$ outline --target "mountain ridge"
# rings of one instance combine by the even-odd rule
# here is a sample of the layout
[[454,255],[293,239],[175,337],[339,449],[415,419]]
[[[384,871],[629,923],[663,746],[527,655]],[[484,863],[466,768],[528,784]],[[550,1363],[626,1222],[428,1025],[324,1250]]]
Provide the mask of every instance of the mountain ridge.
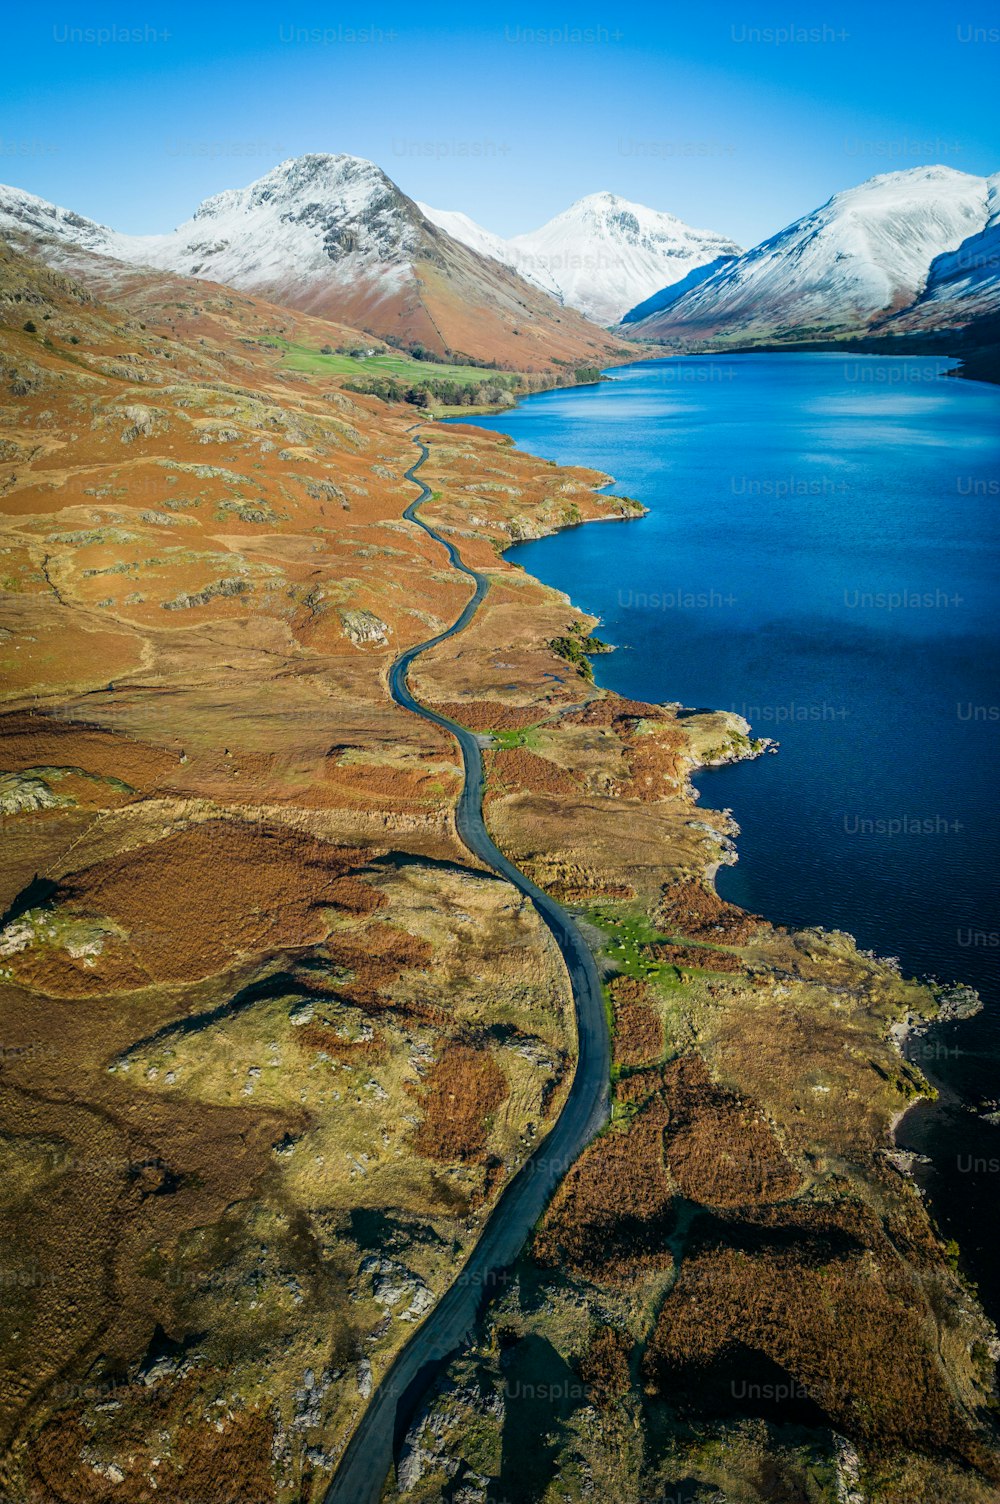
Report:
[[686,348],[862,338],[873,334],[936,335],[1000,315],[1000,175],[985,178],[936,164],[880,174],[839,192],[746,252],[716,232],[693,230],[674,216],[603,191],[583,197],[535,231],[504,240],[459,211],[440,211],[408,197],[376,163],[346,154],[313,153],[287,159],[245,187],[226,189],[205,199],[182,225],[160,235],[128,235],[20,189],[0,187],[0,231],[60,270],[92,277],[94,257],[109,267],[149,268],[215,282],[444,358],[461,357],[527,371],[607,365],[629,353],[622,338]]
[[51,265],[79,273],[79,252],[217,282],[403,343],[423,345],[438,356],[457,353],[533,371],[557,364],[602,365],[621,350],[615,339],[503,265],[455,239],[425,218],[417,205],[375,164],[349,155],[310,154],[283,162],[244,188],[228,189],[205,200],[190,219],[164,235],[128,236],[20,190],[0,188],[0,229],[26,242]]
[[990,180],[939,165],[878,175],[841,192],[735,259],[659,311],[629,322],[630,332],[645,339],[751,341],[838,338],[860,335],[899,319],[918,305],[930,286],[933,271],[986,231],[990,215]]
[[448,232],[519,271],[521,275],[604,326],[621,321],[630,308],[709,261],[741,253],[737,243],[717,232],[693,229],[673,214],[649,208],[605,190],[584,196],[533,231],[505,239],[490,232],[459,211],[443,211],[420,205],[430,219]]

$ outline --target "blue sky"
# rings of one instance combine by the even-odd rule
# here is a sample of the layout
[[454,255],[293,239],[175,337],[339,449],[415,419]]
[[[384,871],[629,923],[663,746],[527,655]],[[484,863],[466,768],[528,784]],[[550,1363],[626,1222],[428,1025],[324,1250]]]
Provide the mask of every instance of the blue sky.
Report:
[[1000,46],[996,12],[975,2],[959,13],[932,4],[829,4],[811,18],[785,0],[760,9],[731,5],[481,8],[474,5],[347,0],[342,9],[248,3],[228,13],[191,5],[140,9],[121,7],[27,8],[5,20],[6,68],[0,115],[0,178],[129,232],[163,231],[187,218],[208,194],[251,181],[283,158],[311,151],[345,151],[374,159],[411,195],[443,208],[460,208],[490,228],[508,235],[534,227],[585,193],[607,188],[752,245],[837,191],[881,171],[938,161],[976,174],[1000,170],[993,98]]

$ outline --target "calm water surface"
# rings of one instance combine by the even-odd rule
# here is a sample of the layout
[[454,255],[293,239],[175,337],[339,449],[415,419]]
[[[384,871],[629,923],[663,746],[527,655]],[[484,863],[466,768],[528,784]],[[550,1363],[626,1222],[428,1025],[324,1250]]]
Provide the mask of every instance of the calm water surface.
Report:
[[944,1089],[947,1105],[910,1114],[901,1139],[934,1155],[929,1187],[939,1221],[956,1238],[993,1311],[1000,1315],[1000,1131],[972,1112],[1000,1096],[1000,813],[996,755],[1000,740],[1000,389],[947,377],[950,362],[936,359],[764,354],[643,363],[614,371],[609,384],[531,397],[512,413],[476,422],[511,434],[520,448],[561,462],[590,464],[617,477],[614,490],[640,498],[651,510],[644,520],[571,530],[515,549],[510,557],[602,619],[601,635],[621,649],[594,662],[598,682],[631,697],[737,710],[751,721],[755,733],[780,739],[779,755],[699,777],[704,802],[732,808],[741,827],[739,864],[718,876],[721,894],[780,923],[846,928],[867,948],[899,957],[906,972],[972,983],[984,998],[985,1013],[924,1043],[922,1063]]

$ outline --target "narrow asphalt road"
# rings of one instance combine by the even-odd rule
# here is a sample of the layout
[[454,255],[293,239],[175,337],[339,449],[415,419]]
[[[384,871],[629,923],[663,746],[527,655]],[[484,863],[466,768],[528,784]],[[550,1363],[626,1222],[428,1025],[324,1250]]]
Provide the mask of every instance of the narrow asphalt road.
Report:
[[479,745],[471,732],[419,704],[407,686],[408,669],[416,657],[466,627],[489,589],[488,577],[465,566],[454,546],[420,519],[416,509],[432,494],[416,475],[429,454],[425,444],[415,438],[421,456],[405,474],[421,491],[403,514],[444,547],[453,566],[475,581],[475,592],[454,624],[447,631],[406,651],[391,667],[388,686],[400,706],[449,731],[460,743],[464,766],[464,785],[456,811],[457,828],[465,846],[530,899],[557,942],[569,973],[576,1013],[579,1052],[573,1082],[555,1125],[505,1188],[464,1268],[397,1356],[373,1394],[325,1496],[325,1504],[377,1504],[397,1448],[426,1390],[449,1358],[469,1340],[478,1315],[518,1255],[562,1176],[607,1120],[610,1043],[601,983],[590,951],[572,918],[501,853],[487,833],[482,814],[483,770]]

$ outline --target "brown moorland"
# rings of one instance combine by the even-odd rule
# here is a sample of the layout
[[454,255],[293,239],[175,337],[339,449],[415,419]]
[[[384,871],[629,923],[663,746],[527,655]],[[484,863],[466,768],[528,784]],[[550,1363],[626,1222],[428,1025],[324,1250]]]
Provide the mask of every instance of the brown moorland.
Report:
[[432,1159],[464,1162],[483,1159],[487,1150],[490,1120],[507,1097],[508,1089],[502,1069],[489,1051],[452,1043],[426,1076],[422,1094],[423,1118],[411,1141],[416,1151]]
[[[458,759],[452,741],[391,705],[382,676],[400,646],[438,629],[460,611],[468,589],[422,532],[402,520],[411,415],[284,368],[277,340],[320,346],[338,335],[332,325],[207,285],[88,266],[89,287],[5,252],[0,257],[2,380],[12,398],[0,437],[0,546],[4,551],[0,789],[4,813],[0,1136],[5,1182],[0,1264],[5,1272],[2,1483],[12,1498],[198,1498],[201,1504],[241,1497],[319,1497],[375,1375],[409,1330],[403,1307],[384,1306],[358,1273],[372,1247],[395,1247],[412,1300],[437,1296],[508,1174],[552,1121],[572,1041],[565,976],[546,931],[508,888],[478,872],[453,834]],[[452,1081],[477,1137],[472,1157],[450,1159],[432,1122],[433,1162],[408,1146],[424,1119],[423,1073],[468,1031],[499,1027],[514,1049],[502,1111],[488,1124],[478,1077]],[[547,466],[523,465],[548,486]]]
[[869,1447],[942,1452],[983,1467],[999,1479],[987,1449],[958,1409],[935,1355],[926,1344],[927,1296],[887,1241],[871,1211],[857,1202],[845,1201],[837,1206],[804,1206],[794,1211],[768,1207],[735,1223],[724,1220],[697,1230],[676,1284],[661,1311],[643,1365],[654,1392],[684,1396],[683,1404],[709,1408],[726,1398],[710,1392],[718,1380],[720,1354],[741,1349],[769,1360],[812,1400],[838,1430]]
[[[92,266],[85,284],[4,252],[0,260],[1,379],[10,399],[0,432],[2,783],[5,829],[0,1090],[3,1488],[35,1504],[173,1497],[228,1504],[234,1468],[246,1497],[315,1502],[390,1355],[453,1276],[504,1181],[547,1129],[565,1091],[574,1042],[565,972],[531,906],[471,862],[454,833],[459,758],[449,736],[396,708],[385,689],[389,663],[458,616],[470,589],[437,545],[404,518],[413,414],[287,366],[281,340],[319,350],[332,325],[222,288]],[[758,1504],[777,1497],[836,1499],[860,1477],[873,1504],[985,1504],[997,1494],[990,1430],[992,1332],[891,1151],[890,1124],[927,1086],[897,1052],[892,1026],[935,1010],[935,996],[835,933],[779,931],[717,899],[710,873],[733,856],[731,818],[696,803],[689,770],[755,752],[741,718],[619,701],[588,683],[551,645],[595,623],[502,557],[508,543],[593,519],[630,521],[642,508],[596,490],[608,477],[544,463],[473,427],[428,428],[428,515],[492,584],[471,626],[414,665],[415,692],[481,732],[532,728],[530,748],[498,748],[489,827],[510,858],[591,920],[618,904],[623,928],[647,926],[625,960],[591,927],[618,1021],[615,1120],[569,1173],[476,1348],[486,1394],[504,1392],[494,1321],[571,1368],[605,1326],[614,1402],[510,1411],[484,1399],[473,1428],[441,1429],[440,1460],[410,1492],[410,1504],[440,1499],[442,1480],[537,1446],[567,1497],[642,1497],[683,1480]],[[735,1342],[760,1386],[794,1383],[806,1394],[793,1436],[751,1404],[720,1411]],[[642,1368],[628,1389],[612,1345]],[[699,946],[728,958],[722,971],[697,965]],[[674,1403],[680,1376],[696,1404],[684,1415]]]
[[[490,1446],[555,1447],[550,1469],[573,1499],[597,1478],[609,1496],[632,1500],[698,1487],[762,1504],[777,1498],[835,1500],[859,1486],[877,1504],[933,1504],[945,1497],[986,1504],[996,1493],[996,1451],[987,1419],[993,1391],[992,1331],[952,1263],[912,1185],[890,1160],[892,1123],[928,1086],[898,1052],[891,1027],[909,1014],[933,1016],[935,994],[857,949],[849,936],[812,930],[791,935],[720,900],[710,883],[714,867],[733,858],[729,821],[696,803],[687,775],[693,767],[760,753],[737,717],[677,714],[677,707],[624,704],[590,686],[552,655],[551,596],[489,561],[484,544],[503,545],[484,505],[484,485],[463,512],[453,489],[461,457],[477,458],[509,518],[506,537],[534,536],[540,520],[513,491],[515,456],[493,457],[487,437],[452,429],[432,443],[427,482],[442,494],[426,508],[491,575],[494,588],[462,643],[445,642],[419,662],[420,690],[466,724],[493,729],[499,700],[531,727],[529,750],[574,776],[577,786],[497,785],[486,811],[494,838],[534,878],[590,918],[616,1021],[615,1120],[573,1167],[554,1198],[516,1283],[485,1319],[480,1355],[508,1328],[574,1362],[584,1358],[592,1322],[609,1323],[639,1356],[643,1379],[606,1410],[580,1402],[570,1415],[543,1405],[527,1433],[484,1419]],[[475,1465],[461,1428],[449,1429],[463,1381],[460,1362],[421,1421],[447,1438],[452,1465]],[[633,778],[635,748],[660,743],[647,777]],[[743,1330],[743,1282],[760,1310]],[[821,1371],[838,1376],[835,1397],[819,1392]],[[830,1228],[831,1252],[817,1254],[816,1227]],[[676,1321],[683,1363],[669,1344]],[[414,1504],[434,1498],[430,1491],[410,1490]]]
[[634,977],[619,975],[611,979],[608,989],[614,1012],[614,1064],[618,1066],[637,1067],[657,1061],[663,1053],[663,1026],[653,1000],[654,996],[646,983]]
[[670,1268],[673,1261],[667,1242],[674,1225],[674,1186],[664,1161],[663,1136],[668,1114],[654,1101],[642,1109],[627,1133],[614,1129],[604,1132],[584,1153],[558,1189],[534,1242],[534,1255],[541,1264],[569,1270],[588,1279],[613,1284],[635,1280],[645,1271]]

